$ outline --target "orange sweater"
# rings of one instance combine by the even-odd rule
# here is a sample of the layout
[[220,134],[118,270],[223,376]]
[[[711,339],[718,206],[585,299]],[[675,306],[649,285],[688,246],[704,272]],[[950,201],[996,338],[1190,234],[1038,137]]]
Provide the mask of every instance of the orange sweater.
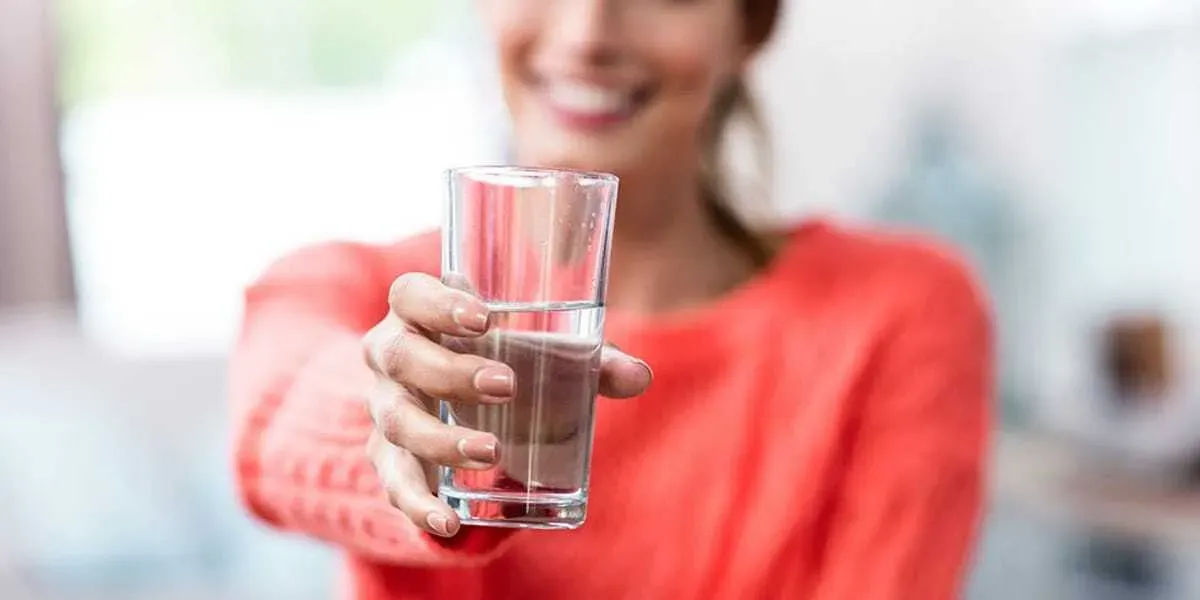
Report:
[[960,264],[939,249],[915,240],[861,233],[814,222],[798,228],[772,268],[710,306],[660,321],[609,312],[607,338],[653,365],[657,379],[646,395],[633,401],[599,401],[588,522],[577,531],[551,532],[467,528],[449,542],[421,533],[385,501],[362,449],[371,425],[361,403],[372,378],[363,364],[359,337],[385,314],[388,285],[402,271],[438,272],[438,236],[429,234],[387,248],[337,243],[305,250],[279,261],[248,291],[244,328],[233,362],[237,474],[244,502],[257,517],[274,526],[325,539],[347,551],[352,598],[363,600],[445,598],[614,600],[663,599],[941,600],[957,597],[980,516],[992,375],[989,319],[978,292]]

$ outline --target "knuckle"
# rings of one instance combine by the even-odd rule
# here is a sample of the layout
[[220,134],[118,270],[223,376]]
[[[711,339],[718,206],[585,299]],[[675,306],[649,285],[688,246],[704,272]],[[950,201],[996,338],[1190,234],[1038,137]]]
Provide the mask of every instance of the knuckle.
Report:
[[376,436],[380,440],[375,443],[376,448],[368,453],[370,462],[376,474],[379,485],[388,501],[393,507],[403,510],[406,504],[405,499],[408,495],[404,486],[403,478],[398,476],[398,470],[402,467],[396,457],[404,451],[390,447]]
[[406,447],[409,437],[410,439],[408,421],[403,412],[393,405],[380,405],[372,412],[376,430],[384,440],[397,447]]
[[385,409],[390,405],[391,399],[391,395],[386,392],[386,383],[384,380],[377,378],[375,384],[364,397],[366,408],[373,423],[376,423],[381,410]]
[[364,451],[373,468],[375,468],[377,475],[379,470],[380,454],[385,444],[385,440],[378,429],[373,429],[369,435],[367,440],[364,445]]
[[391,285],[389,292],[389,304],[394,309],[398,306],[402,306],[405,300],[409,298],[425,280],[428,276],[421,273],[405,273],[396,278]]
[[361,339],[361,346],[366,364],[375,371],[383,375],[381,352],[386,345],[395,335],[397,331],[404,331],[403,327],[397,327],[397,321],[389,315],[366,332]]
[[384,484],[383,488],[385,492],[388,501],[390,505],[402,511],[406,509],[405,495],[401,489],[397,486],[392,484]]
[[409,333],[403,330],[398,330],[381,339],[376,345],[377,349],[375,356],[377,370],[382,374],[395,381],[401,381],[408,370],[411,354],[412,341]]

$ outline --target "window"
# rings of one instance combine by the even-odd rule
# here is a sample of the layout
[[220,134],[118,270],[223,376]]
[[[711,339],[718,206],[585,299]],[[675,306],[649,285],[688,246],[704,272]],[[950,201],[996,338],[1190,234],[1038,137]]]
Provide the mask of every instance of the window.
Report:
[[227,348],[237,328],[241,291],[272,259],[298,246],[327,239],[393,240],[436,225],[440,216],[441,171],[451,165],[499,159],[497,120],[479,79],[480,53],[463,2],[432,3],[377,0],[331,3],[324,0],[102,0],[62,0],[60,8],[64,47],[61,85],[64,116],[62,135],[69,215],[82,324],[90,336],[112,350],[129,354],[219,353]]

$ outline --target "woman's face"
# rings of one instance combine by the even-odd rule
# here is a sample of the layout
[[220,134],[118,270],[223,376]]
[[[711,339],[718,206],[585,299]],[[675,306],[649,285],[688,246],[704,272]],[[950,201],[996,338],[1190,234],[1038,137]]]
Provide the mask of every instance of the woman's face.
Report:
[[479,0],[489,30],[495,37],[504,96],[511,115],[518,157],[528,165],[596,170],[625,174],[641,170],[670,168],[684,161],[696,161],[699,154],[698,138],[715,94],[741,71],[749,53],[743,41],[741,0]]

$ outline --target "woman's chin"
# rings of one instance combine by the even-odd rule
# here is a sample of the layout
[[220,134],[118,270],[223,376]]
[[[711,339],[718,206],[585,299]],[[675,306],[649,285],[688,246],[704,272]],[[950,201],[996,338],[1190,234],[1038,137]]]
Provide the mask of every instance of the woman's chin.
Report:
[[587,152],[582,152],[578,145],[554,149],[546,148],[521,161],[534,166],[551,168],[604,172],[619,175],[629,172],[641,161],[636,158],[642,154],[636,149],[627,146],[607,148],[592,142],[588,147]]

